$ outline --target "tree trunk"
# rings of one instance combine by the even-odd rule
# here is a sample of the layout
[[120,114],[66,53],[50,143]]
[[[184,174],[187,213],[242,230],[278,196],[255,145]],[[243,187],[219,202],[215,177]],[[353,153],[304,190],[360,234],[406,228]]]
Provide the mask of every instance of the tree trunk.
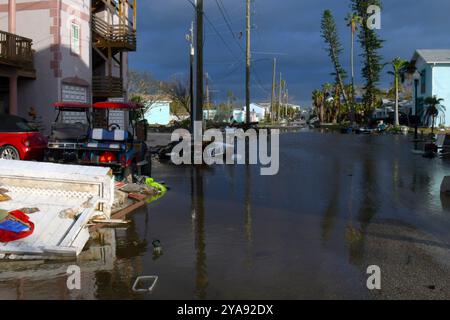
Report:
[[395,126],[399,126],[400,125],[399,120],[399,77],[397,72],[396,71],[395,78]]

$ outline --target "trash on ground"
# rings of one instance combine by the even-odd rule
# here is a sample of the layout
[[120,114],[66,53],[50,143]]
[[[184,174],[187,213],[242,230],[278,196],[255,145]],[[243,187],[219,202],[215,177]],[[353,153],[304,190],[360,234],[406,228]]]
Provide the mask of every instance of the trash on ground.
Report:
[[152,292],[158,280],[158,276],[142,276],[137,278],[132,288],[133,292],[145,293]]

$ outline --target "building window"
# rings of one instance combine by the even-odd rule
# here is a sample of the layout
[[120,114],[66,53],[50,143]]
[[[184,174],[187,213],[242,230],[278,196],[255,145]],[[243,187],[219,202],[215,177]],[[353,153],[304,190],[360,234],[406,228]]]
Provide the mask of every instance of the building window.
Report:
[[426,92],[426,70],[423,70],[421,73],[421,94],[425,94]]
[[81,50],[80,41],[80,26],[74,23],[72,23],[71,26],[71,52],[74,54],[79,55]]

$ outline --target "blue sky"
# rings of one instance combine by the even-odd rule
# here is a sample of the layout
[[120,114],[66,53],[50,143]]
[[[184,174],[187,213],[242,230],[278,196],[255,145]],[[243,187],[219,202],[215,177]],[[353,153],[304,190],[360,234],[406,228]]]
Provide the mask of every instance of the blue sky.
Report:
[[[270,97],[273,57],[278,58],[279,68],[287,82],[292,102],[309,105],[311,92],[325,82],[333,82],[332,70],[320,32],[321,13],[326,9],[331,9],[335,15],[344,48],[341,63],[349,70],[350,35],[344,19],[349,11],[350,0],[252,0],[252,56],[253,62],[252,101],[265,101]],[[138,52],[130,54],[130,64],[132,69],[149,71],[156,78],[166,80],[174,76],[186,77],[188,70],[188,45],[185,36],[194,17],[194,10],[187,0],[139,0],[138,5]],[[383,0],[382,27],[378,34],[386,41],[381,52],[386,63],[397,56],[407,59],[411,58],[415,49],[450,48],[450,22],[448,16],[450,9],[450,0]],[[240,33],[245,31],[245,0],[221,0],[229,17],[234,38],[217,7],[216,0],[204,0],[207,19],[212,23],[205,21],[205,71],[209,73],[213,100],[220,101],[225,99],[228,91],[232,90],[241,102],[244,98],[245,60],[241,47],[245,48],[245,37],[240,38]],[[391,81],[388,66],[382,73],[381,87],[388,87]],[[357,56],[357,83],[361,84],[360,69],[361,59]],[[216,34],[211,24],[213,24],[221,37]],[[357,44],[357,55],[361,52]]]

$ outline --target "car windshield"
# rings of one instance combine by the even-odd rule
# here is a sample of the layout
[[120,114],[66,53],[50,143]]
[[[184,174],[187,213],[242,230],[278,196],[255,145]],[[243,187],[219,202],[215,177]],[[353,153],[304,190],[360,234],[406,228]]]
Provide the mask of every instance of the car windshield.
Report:
[[16,117],[12,117],[10,118],[6,118],[6,121],[4,121],[0,122],[0,132],[34,132],[38,131],[37,127],[33,124],[28,122],[24,119],[23,119]]

